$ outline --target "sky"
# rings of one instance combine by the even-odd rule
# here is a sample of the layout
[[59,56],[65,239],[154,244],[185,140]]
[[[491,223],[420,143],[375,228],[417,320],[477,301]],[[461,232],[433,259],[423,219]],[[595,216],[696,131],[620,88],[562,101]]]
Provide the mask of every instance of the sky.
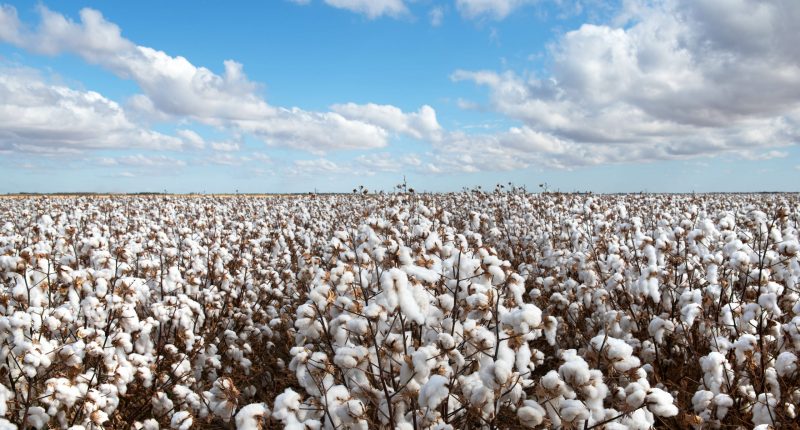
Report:
[[357,187],[389,191],[404,180],[419,191],[449,191],[511,183],[536,191],[543,184],[558,191],[629,192],[800,191],[800,2],[796,0],[279,0],[252,2],[177,1],[161,2],[56,1],[4,3],[0,0],[0,192],[124,192],[163,191],[179,193],[345,192]]

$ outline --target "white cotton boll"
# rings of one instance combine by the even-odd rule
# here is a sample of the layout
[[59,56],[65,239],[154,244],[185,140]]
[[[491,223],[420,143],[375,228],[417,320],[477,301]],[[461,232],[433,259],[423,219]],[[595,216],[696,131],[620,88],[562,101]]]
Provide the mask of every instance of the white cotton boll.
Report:
[[358,364],[360,354],[355,348],[349,347],[340,347],[336,349],[336,354],[334,357],[334,364],[344,369],[350,369],[355,368]]
[[211,390],[203,393],[203,396],[206,400],[208,407],[212,414],[223,419],[223,421],[228,422],[235,412],[237,405],[237,399],[239,395],[239,391],[235,386],[232,380],[227,377],[223,377],[216,379]]
[[46,426],[50,419],[44,408],[37,406],[33,406],[28,409],[27,414],[25,418],[25,422],[32,427],[37,429],[41,429]]
[[556,337],[557,333],[558,323],[556,318],[552,316],[547,316],[544,320],[544,333],[547,341],[549,345],[554,346],[556,342]]
[[576,351],[573,349],[564,351],[561,358],[566,361],[559,368],[558,373],[565,382],[575,388],[579,387],[589,382],[590,378],[590,373],[588,365],[582,357],[578,356]]
[[274,404],[274,409],[272,415],[274,418],[284,421],[289,415],[293,415],[300,409],[300,395],[291,389],[287,387],[284,392],[276,397]]
[[560,413],[562,420],[573,424],[573,426],[589,419],[591,415],[585,404],[579,400],[566,399],[561,402],[559,414]]
[[8,408],[7,402],[11,401],[14,397],[14,393],[4,386],[6,385],[0,385],[0,416],[5,416],[7,412]]
[[611,361],[613,366],[617,371],[626,372],[641,365],[640,360],[632,355],[634,349],[623,340],[603,335],[598,335],[591,339],[591,345],[607,357]]
[[717,419],[723,419],[727,414],[729,410],[733,405],[733,399],[728,395],[723,393],[718,395],[714,397],[714,403],[717,407],[717,411],[716,415]]
[[159,424],[156,420],[151,418],[144,421],[143,424],[142,429],[145,430],[159,430],[160,428]]
[[758,304],[765,310],[772,313],[774,316],[779,317],[783,314],[778,304],[778,295],[772,291],[768,293],[763,293],[759,296],[758,300]]
[[562,395],[562,394],[566,393],[567,389],[564,382],[560,377],[559,373],[555,370],[551,370],[541,378],[540,383],[542,387],[554,396]]
[[646,397],[647,406],[650,411],[655,415],[663,417],[669,417],[677,415],[679,411],[674,404],[674,400],[671,394],[658,388],[651,388]]
[[266,405],[263,403],[255,403],[244,406],[236,415],[235,420],[237,430],[259,430],[262,428],[261,423],[265,416],[269,416],[270,412]]
[[771,393],[762,393],[758,395],[756,402],[752,405],[752,418],[753,424],[758,425],[765,424],[770,425],[774,425],[773,417],[775,414],[775,408],[777,405],[777,401]]
[[681,308],[681,319],[687,326],[691,328],[697,316],[701,314],[703,308],[697,303],[689,303]]
[[533,369],[533,364],[531,360],[532,356],[532,353],[529,346],[527,342],[526,342],[521,345],[518,348],[515,355],[515,366],[518,372],[523,376],[529,373]]
[[449,395],[449,389],[448,387],[449,379],[441,375],[436,374],[431,376],[429,380],[423,385],[419,392],[418,400],[420,406],[430,409],[434,409],[438,407]]
[[173,403],[171,399],[163,392],[159,391],[151,397],[151,404],[155,413],[159,415],[166,414],[169,410],[173,409]]
[[540,404],[532,400],[525,400],[522,407],[517,410],[517,416],[523,426],[533,428],[541,424],[544,420],[546,412]]
[[711,403],[715,396],[713,392],[705,390],[699,390],[695,392],[692,398],[692,403],[694,412],[699,414],[710,407]]
[[192,427],[193,419],[189,411],[179,411],[174,413],[170,422],[171,428],[175,430],[188,430]]
[[[707,356],[701,357],[700,362],[701,368],[703,371],[703,382],[706,388],[715,394],[719,394],[724,383],[726,383],[726,378],[725,373],[730,371],[730,366],[724,355],[718,352],[710,352]],[[731,380],[733,375],[729,375]]]
[[347,323],[347,328],[353,333],[357,335],[362,335],[360,336],[366,335],[369,331],[369,321],[363,318],[355,317],[357,318],[350,319]]
[[743,334],[734,342],[735,354],[737,360],[737,364],[741,364],[745,361],[746,357],[746,352],[750,352],[754,351],[756,346],[758,342],[757,338],[751,334]]
[[648,333],[652,336],[657,344],[662,344],[664,335],[667,332],[672,332],[675,330],[675,326],[673,322],[668,320],[663,319],[659,317],[654,317],[651,321],[648,327]]
[[625,391],[626,397],[625,402],[632,408],[637,408],[643,404],[646,398],[647,394],[647,387],[643,386],[637,382],[632,382],[625,387]]
[[530,332],[531,330],[540,326],[542,321],[542,313],[540,309],[534,305],[529,303],[524,303],[518,308],[509,313],[503,315],[502,319],[504,323],[513,327],[515,333],[522,334]]
[[406,273],[396,267],[383,272],[381,279],[381,287],[385,296],[389,311],[394,311],[398,305],[403,313],[411,320],[421,325],[425,322],[425,315],[423,312],[423,303],[427,309],[427,302],[422,302],[425,298],[425,294],[419,285],[409,286],[408,279]]
[[655,420],[652,412],[646,409],[637,409],[628,416],[623,417],[620,421],[621,424],[625,425],[628,430],[648,430],[652,428]]
[[454,338],[450,334],[442,332],[438,334],[437,339],[438,346],[443,350],[448,351],[452,350],[456,347],[456,343]]
[[798,360],[797,356],[793,352],[785,351],[778,355],[775,361],[775,369],[778,375],[782,377],[789,377],[795,373],[798,368],[797,364]]

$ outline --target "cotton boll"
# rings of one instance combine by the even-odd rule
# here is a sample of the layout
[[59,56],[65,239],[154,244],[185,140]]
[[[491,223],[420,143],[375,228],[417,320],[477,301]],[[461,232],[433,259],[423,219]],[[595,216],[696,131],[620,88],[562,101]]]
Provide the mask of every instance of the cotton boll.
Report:
[[533,428],[543,423],[546,413],[540,404],[532,400],[525,400],[522,407],[517,410],[517,416],[523,426]]
[[542,313],[540,309],[534,305],[529,303],[525,303],[518,308],[509,313],[505,314],[502,318],[504,323],[511,326],[515,333],[522,334],[530,332],[531,330],[540,326],[542,321]]
[[797,371],[798,367],[798,360],[797,356],[793,353],[788,351],[784,351],[777,356],[775,363],[775,369],[778,375],[782,377],[789,377]]
[[193,421],[191,414],[187,411],[178,411],[173,414],[170,423],[171,428],[175,430],[188,430],[192,427]]
[[654,415],[665,417],[670,417],[678,414],[678,408],[673,404],[674,400],[671,394],[658,388],[651,388],[646,397],[647,407]]
[[710,408],[711,403],[714,398],[714,393],[710,391],[704,390],[699,390],[695,392],[692,398],[692,402],[693,408],[695,413],[700,413]]
[[434,409],[438,407],[449,395],[449,390],[448,385],[449,381],[446,377],[436,374],[438,375],[432,375],[426,383],[422,387],[419,392],[418,401],[420,406],[430,409]]
[[728,410],[734,405],[733,399],[729,395],[725,394],[719,394],[714,397],[714,403],[717,407],[716,419],[722,420],[727,414]]
[[287,418],[296,414],[300,407],[300,396],[296,392],[289,388],[287,388],[283,393],[277,396],[274,403],[274,407],[272,415],[273,417],[282,421],[286,422]]
[[777,401],[771,393],[762,393],[758,395],[756,402],[752,405],[752,418],[753,424],[758,425],[764,424],[773,426],[775,424],[773,418],[775,415],[775,408],[777,405]]
[[561,402],[561,403],[559,412],[563,421],[570,423],[574,426],[581,427],[581,423],[587,421],[591,416],[589,411],[581,400],[572,400],[568,399]]
[[636,357],[632,356],[633,348],[623,340],[603,335],[598,335],[591,339],[590,343],[593,347],[610,360],[613,366],[617,371],[626,372],[641,365],[640,360]]
[[240,393],[230,378],[226,377],[216,379],[210,391],[205,392],[203,396],[206,400],[208,407],[212,414],[223,419],[227,423],[233,415],[237,407],[237,399]]
[[681,319],[687,326],[691,328],[694,322],[698,315],[702,314],[702,307],[697,303],[689,303],[681,308]]
[[674,323],[668,320],[663,319],[659,317],[654,317],[649,324],[648,329],[648,333],[652,336],[657,344],[663,344],[663,337],[666,332],[672,332],[676,329]]
[[41,429],[46,426],[50,419],[44,408],[37,406],[33,406],[28,409],[27,414],[25,418],[25,423],[36,429]]
[[582,357],[578,356],[576,351],[572,349],[564,351],[562,358],[566,361],[559,368],[558,373],[566,383],[570,385],[574,388],[579,387],[589,382],[590,378],[590,374],[588,365]]

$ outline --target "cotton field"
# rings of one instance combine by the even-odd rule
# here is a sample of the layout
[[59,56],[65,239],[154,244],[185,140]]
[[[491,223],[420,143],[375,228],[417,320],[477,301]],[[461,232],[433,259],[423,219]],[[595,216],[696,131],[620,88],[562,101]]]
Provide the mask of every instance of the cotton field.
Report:
[[622,195],[536,194],[500,189],[434,195],[406,193],[267,197],[44,197],[0,199],[0,428],[269,429],[490,429],[513,428],[615,429],[680,428],[786,428],[797,425],[800,405],[800,273],[798,233],[799,195]]

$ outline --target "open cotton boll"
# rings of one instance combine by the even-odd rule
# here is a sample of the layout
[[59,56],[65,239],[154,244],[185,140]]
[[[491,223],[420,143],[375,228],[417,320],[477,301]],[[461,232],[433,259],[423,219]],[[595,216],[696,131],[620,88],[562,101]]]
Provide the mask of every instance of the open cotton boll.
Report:
[[580,423],[588,420],[591,415],[585,404],[581,400],[567,399],[561,402],[560,408],[559,412],[562,420],[572,424],[577,428],[581,428]]
[[294,416],[300,408],[300,404],[301,400],[300,395],[290,388],[286,388],[283,393],[277,396],[275,400],[272,415],[275,418],[284,421],[290,416]]
[[448,383],[449,379],[441,375],[436,374],[431,376],[427,382],[422,387],[419,392],[418,401],[420,406],[430,409],[435,409],[448,397],[449,393]]
[[546,413],[546,412],[540,404],[533,400],[525,400],[522,407],[517,409],[517,416],[523,426],[533,428],[543,423]]
[[752,405],[752,418],[753,424],[757,425],[766,424],[771,426],[775,424],[773,418],[775,415],[775,409],[777,405],[777,399],[770,393],[762,393],[758,395],[756,402]]
[[193,421],[191,414],[187,411],[179,411],[174,413],[171,419],[170,424],[171,428],[175,430],[188,430],[192,427]]
[[417,285],[410,287],[406,273],[396,267],[383,272],[381,276],[381,286],[388,310],[393,311],[399,306],[401,310],[410,320],[422,325],[425,320],[424,310],[426,310],[428,304],[425,300],[425,292]]
[[515,333],[522,334],[530,332],[531,330],[540,326],[542,321],[542,313],[540,309],[534,305],[529,303],[523,303],[519,308],[515,309],[509,313],[503,314],[502,319],[503,323],[512,326]]
[[44,408],[37,406],[33,406],[29,408],[25,417],[25,423],[32,427],[36,429],[40,429],[44,428],[47,424],[50,418],[46,412]]
[[778,375],[782,377],[789,377],[797,371],[798,367],[798,357],[793,353],[788,351],[784,351],[778,355],[775,361],[775,369]]
[[571,349],[563,352],[562,358],[565,362],[559,367],[558,373],[565,382],[575,388],[579,387],[589,382],[590,378],[590,370],[587,363],[582,357],[578,356],[576,350]]
[[695,413],[700,413],[704,411],[710,407],[711,403],[715,396],[711,391],[703,390],[699,390],[695,392],[692,398],[692,402],[693,408]]
[[651,388],[646,396],[647,408],[655,415],[663,417],[671,417],[678,414],[678,408],[673,404],[674,402],[672,395],[658,388]]
[[714,403],[717,407],[716,418],[721,420],[726,416],[729,410],[734,405],[733,399],[728,395],[723,393],[718,395],[714,397]]
[[265,416],[269,416],[270,412],[266,405],[263,403],[255,403],[244,406],[235,416],[235,421],[237,430],[260,430],[263,428],[261,423]]
[[691,328],[694,322],[698,315],[702,314],[702,307],[697,303],[689,303],[681,308],[681,319],[687,326]]
[[662,344],[664,335],[667,332],[672,332],[675,330],[675,326],[673,322],[659,317],[654,317],[651,321],[648,326],[648,333],[652,336],[657,344]]
[[634,349],[623,340],[603,335],[597,335],[589,341],[593,347],[602,354],[606,356],[611,362],[613,366],[617,371],[625,372],[641,365],[640,360],[636,357],[632,355]]
[[221,377],[216,380],[213,385],[211,390],[204,393],[204,397],[212,414],[223,419],[227,423],[233,415],[237,407],[237,399],[240,393],[230,378],[226,377]]

